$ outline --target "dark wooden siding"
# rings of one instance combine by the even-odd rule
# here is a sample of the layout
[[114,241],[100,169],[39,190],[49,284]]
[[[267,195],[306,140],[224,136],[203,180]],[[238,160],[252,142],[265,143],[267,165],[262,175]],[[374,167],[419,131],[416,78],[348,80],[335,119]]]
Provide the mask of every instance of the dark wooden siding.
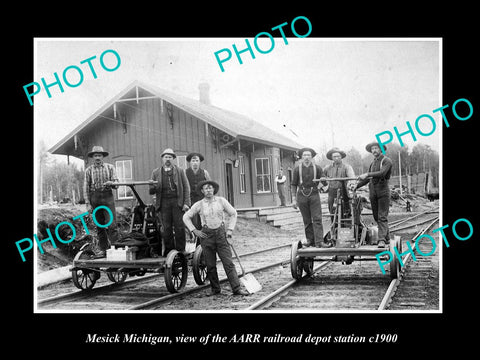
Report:
[[[83,131],[81,135],[90,150],[93,145],[101,145],[111,154],[104,160],[114,165],[116,160],[132,159],[133,180],[137,181],[150,179],[152,170],[162,164],[160,156],[164,149],[171,148],[179,155],[186,155],[191,152],[201,152],[205,157],[202,167],[208,170],[213,180],[217,181],[220,185],[219,195],[225,196],[226,180],[225,167],[226,163],[234,163],[240,155],[244,156],[245,166],[246,193],[240,193],[240,167],[233,167],[232,173],[235,203],[235,207],[240,208],[256,206],[270,206],[279,204],[278,196],[273,182],[278,161],[285,168],[284,172],[288,179],[287,168],[293,168],[294,164],[289,151],[285,157],[279,149],[256,144],[252,154],[253,146],[243,144],[240,151],[234,146],[217,149],[215,145],[211,134],[205,122],[186,112],[172,105],[168,105],[160,99],[148,99],[144,100],[117,103],[117,117],[114,119],[113,108],[104,112],[96,121],[94,125]],[[272,177],[272,192],[261,194],[256,192],[255,157],[268,157],[270,161],[270,169]],[[147,186],[139,186],[137,190],[142,199],[148,203],[152,201]],[[117,206],[129,206],[133,204],[132,200],[122,201],[117,200]],[[174,121],[169,120],[167,106],[173,110],[172,115]],[[126,117],[126,128],[122,121]]]
[[[149,99],[141,100],[138,104],[134,101],[117,104],[117,119],[113,115],[113,111],[108,111],[98,120],[96,124],[83,134],[83,138],[88,139],[88,146],[100,145],[111,154],[104,161],[115,165],[115,160],[132,159],[133,180],[137,181],[150,179],[152,170],[161,165],[161,154],[165,148],[172,148],[179,155],[186,155],[191,152],[196,151],[204,154],[205,160],[201,166],[208,170],[212,178],[222,184],[224,180],[221,152],[216,150],[211,135],[207,134],[205,123],[197,118],[172,105],[173,113],[173,123],[167,117],[167,102],[163,103],[163,113],[160,99]],[[152,202],[146,186],[139,186],[137,190],[140,196],[147,202]],[[130,206],[132,200],[122,201],[117,200],[117,206]],[[126,133],[121,120],[126,116]],[[223,186],[218,194],[223,195]]]

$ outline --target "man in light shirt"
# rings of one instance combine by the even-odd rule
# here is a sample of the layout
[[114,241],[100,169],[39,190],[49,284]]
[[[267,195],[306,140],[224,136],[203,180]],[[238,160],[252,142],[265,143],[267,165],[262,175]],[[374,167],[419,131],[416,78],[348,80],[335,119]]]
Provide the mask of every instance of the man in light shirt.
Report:
[[[194,204],[183,216],[183,220],[188,230],[200,239],[201,244],[204,255],[207,268],[207,274],[211,287],[211,295],[219,294],[221,290],[216,265],[216,253],[218,253],[234,295],[248,295],[248,292],[242,289],[235,266],[232,260],[232,253],[229,245],[231,241],[232,233],[237,221],[237,212],[227,200],[220,196],[215,196],[220,186],[214,181],[206,180],[201,182],[197,185],[197,189],[202,192],[204,198]],[[202,226],[201,230],[197,229],[191,220],[199,213]],[[227,231],[225,229],[225,212],[230,217]]]
[[286,206],[285,195],[285,187],[286,177],[287,176],[283,175],[283,170],[284,169],[280,168],[275,180],[277,184],[278,194],[279,197],[281,202],[281,206]]
[[[349,164],[343,163],[342,159],[346,157],[346,152],[335,147],[328,151],[326,155],[327,159],[332,160],[332,163],[327,166],[323,169],[324,175],[328,178],[354,178],[355,176],[353,169]],[[328,207],[333,221],[334,211],[335,213],[334,202],[337,196],[338,189],[340,189],[341,196],[344,204],[342,217],[350,216],[350,200],[347,188],[348,189],[355,185],[351,181],[330,181],[328,188]]]

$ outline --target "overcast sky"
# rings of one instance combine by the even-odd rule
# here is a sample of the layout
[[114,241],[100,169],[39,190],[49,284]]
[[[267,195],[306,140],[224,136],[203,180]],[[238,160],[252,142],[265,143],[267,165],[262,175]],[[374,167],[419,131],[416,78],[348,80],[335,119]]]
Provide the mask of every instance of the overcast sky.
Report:
[[[64,85],[64,94],[56,86],[51,88],[52,97],[48,98],[44,90],[34,98],[35,130],[36,141],[41,140],[51,147],[133,81],[139,80],[198,100],[198,83],[206,82],[210,83],[210,98],[213,105],[240,113],[319,151],[335,146],[348,150],[353,146],[363,154],[365,145],[375,139],[375,134],[385,130],[393,131],[393,126],[406,131],[405,121],[410,121],[413,127],[416,118],[423,113],[432,115],[432,110],[441,106],[441,79],[440,42],[436,39],[354,39],[289,38],[286,46],[282,38],[275,38],[275,47],[269,54],[260,54],[254,49],[256,58],[252,59],[248,52],[242,54],[243,65],[239,64],[235,56],[223,64],[226,72],[221,72],[214,55],[215,51],[228,47],[233,53],[232,44],[236,44],[238,49],[245,48],[245,38],[167,39],[36,39],[35,80],[40,83],[42,76],[48,84],[54,81],[53,73],[57,72],[60,78],[64,69],[73,64],[83,69],[84,79],[80,86],[73,88]],[[109,49],[115,50],[121,57],[121,66],[113,72],[104,72],[99,63],[100,54]],[[429,137],[418,136],[418,143],[428,144],[438,152],[442,125],[439,115],[435,114],[438,130]],[[87,64],[80,65],[81,61],[96,55],[92,63],[99,78],[93,79]],[[259,42],[260,48],[266,49],[270,46],[268,37]],[[403,138],[411,150],[415,143],[408,137]],[[75,82],[74,71],[70,71],[71,82]],[[104,58],[114,64],[113,55]]]

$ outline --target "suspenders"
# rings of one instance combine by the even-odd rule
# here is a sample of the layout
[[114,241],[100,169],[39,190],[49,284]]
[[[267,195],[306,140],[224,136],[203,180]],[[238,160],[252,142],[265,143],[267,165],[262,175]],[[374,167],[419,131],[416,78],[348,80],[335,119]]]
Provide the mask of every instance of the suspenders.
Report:
[[[302,171],[303,164],[300,164],[299,167],[299,179],[300,191],[301,191],[303,195],[307,197],[311,195],[312,192],[314,187],[311,188],[309,193],[307,194],[304,193],[304,189],[300,186],[303,184]],[[313,179],[316,179],[316,165],[314,164],[312,164],[313,168]],[[318,184],[317,187],[318,189]]]
[[[379,170],[381,170],[385,157],[382,157],[380,164]],[[373,162],[372,162],[369,167],[369,172],[371,172],[372,168]],[[386,180],[384,177],[380,179],[377,181],[382,182]],[[373,179],[372,180],[373,182]]]
[[[301,185],[303,184],[302,171],[303,164],[300,164],[299,169],[299,178],[300,182],[298,183]],[[314,164],[312,164],[313,168],[313,174],[314,172],[313,179],[316,179],[316,165]]]

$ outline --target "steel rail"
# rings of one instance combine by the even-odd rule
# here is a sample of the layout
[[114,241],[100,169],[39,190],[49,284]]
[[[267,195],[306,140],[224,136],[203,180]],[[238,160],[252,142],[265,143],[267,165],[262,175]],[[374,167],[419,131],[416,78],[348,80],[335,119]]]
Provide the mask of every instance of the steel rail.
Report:
[[[388,288],[377,310],[386,310],[390,304],[397,289],[401,281],[401,277],[403,277],[405,273],[406,269],[406,265],[407,265],[411,257],[411,252],[409,252],[405,258],[406,259],[401,261],[405,264],[400,271],[401,275],[397,279],[393,279],[390,283]],[[429,219],[433,221],[426,225],[423,229],[419,230],[412,240],[413,241],[417,239],[420,236],[424,234],[431,228],[433,224],[439,220],[438,216],[434,219]],[[415,242],[411,250],[415,250]]]
[[435,217],[431,217],[425,220],[420,221],[413,224],[404,226],[399,228],[394,229],[392,230],[391,228],[390,232],[394,232],[402,230],[416,226],[426,223],[432,220],[437,219],[438,221],[438,216],[433,216]]
[[104,285],[88,290],[79,290],[42,299],[37,301],[37,305],[44,305],[59,302],[66,300],[77,299],[83,299],[103,294],[109,291],[120,289],[131,286],[135,285],[136,283],[149,281],[156,277],[160,274],[151,274],[149,275],[127,280],[121,283],[112,283]]
[[[124,288],[136,285],[138,283],[150,281],[154,280],[154,278],[162,274],[156,273],[132,279],[128,279],[121,283],[112,283],[93,288],[89,290],[80,290],[54,296],[38,300],[36,305],[46,305],[67,300],[88,298],[103,294],[107,292]],[[254,255],[276,250],[291,246],[291,242],[287,244],[281,245],[247,253],[240,254],[239,257],[253,256]],[[217,263],[219,263],[221,259],[217,259]]]
[[389,225],[393,227],[393,226],[397,226],[403,223],[414,219],[420,216],[434,212],[438,213],[439,208],[433,209],[434,208],[427,210],[417,214],[411,216],[403,219],[400,219],[390,223]]
[[246,308],[246,310],[259,310],[269,306],[288,292],[288,290],[296,284],[303,279],[312,275],[316,273],[332,262],[330,261],[326,261],[313,269],[313,273],[304,275],[301,279],[293,279],[279,288],[263,298],[259,300],[255,303]]
[[[139,310],[143,309],[169,301],[173,299],[178,298],[195,293],[199,292],[210,286],[210,284],[204,284],[187,290],[172,294],[167,295],[156,299],[151,300],[147,302],[133,306],[126,310]],[[291,261],[288,259],[254,269],[248,271],[248,273],[255,273],[272,268],[278,266],[287,264]],[[224,277],[219,280],[220,284],[228,281],[228,277]]]

